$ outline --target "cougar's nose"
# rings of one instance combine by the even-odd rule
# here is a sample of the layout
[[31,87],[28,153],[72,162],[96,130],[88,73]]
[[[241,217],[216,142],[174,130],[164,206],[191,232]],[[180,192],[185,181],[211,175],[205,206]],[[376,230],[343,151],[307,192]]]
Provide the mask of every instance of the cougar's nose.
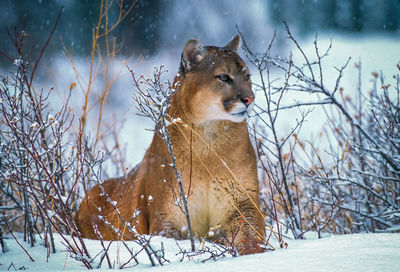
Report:
[[243,97],[245,98],[241,98],[241,101],[247,106],[248,106],[254,101],[254,97]]

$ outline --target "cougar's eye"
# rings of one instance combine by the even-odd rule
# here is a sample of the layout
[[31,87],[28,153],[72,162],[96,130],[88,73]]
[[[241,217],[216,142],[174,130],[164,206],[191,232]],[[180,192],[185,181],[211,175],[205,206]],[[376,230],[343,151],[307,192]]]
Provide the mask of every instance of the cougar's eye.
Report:
[[233,81],[231,77],[229,75],[225,74],[221,74],[216,77],[221,81],[225,83],[231,84]]
[[251,80],[250,79],[250,74],[245,74],[244,76],[244,80],[247,81]]

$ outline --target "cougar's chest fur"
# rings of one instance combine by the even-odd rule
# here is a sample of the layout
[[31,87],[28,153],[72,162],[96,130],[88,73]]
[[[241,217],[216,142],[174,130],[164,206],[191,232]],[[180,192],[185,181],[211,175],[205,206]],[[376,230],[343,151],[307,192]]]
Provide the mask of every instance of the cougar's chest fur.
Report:
[[[204,124],[191,126],[179,125],[170,129],[175,153],[177,158],[177,165],[188,192],[188,203],[193,231],[197,237],[206,237],[211,229],[217,229],[221,225],[226,224],[234,209],[234,203],[246,197],[242,187],[244,181],[248,176],[248,170],[253,169],[255,158],[254,151],[248,146],[249,142],[243,139],[242,135],[247,132],[247,123],[217,122],[213,121]],[[180,225],[184,231],[187,223],[184,217],[178,215]],[[237,171],[243,168],[247,171]]]

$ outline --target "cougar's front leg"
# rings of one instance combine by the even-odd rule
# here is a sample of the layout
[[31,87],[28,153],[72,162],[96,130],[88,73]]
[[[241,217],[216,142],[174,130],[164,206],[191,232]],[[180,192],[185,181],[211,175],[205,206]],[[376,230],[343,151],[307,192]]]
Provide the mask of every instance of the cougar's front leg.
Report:
[[264,248],[259,245],[263,244],[265,236],[265,228],[264,221],[262,216],[249,198],[247,200],[236,203],[236,208],[232,213],[230,220],[230,229],[227,230],[227,238],[233,245],[238,251],[240,255],[259,253],[264,252]]
[[[187,238],[185,235],[183,225],[186,222],[184,216],[183,212],[173,203],[167,200],[169,198],[165,198],[159,203],[153,203],[149,205],[149,210],[151,215],[149,223],[149,233],[156,235],[161,235],[165,237],[177,239],[183,239]],[[152,207],[154,204],[159,204],[154,207]]]

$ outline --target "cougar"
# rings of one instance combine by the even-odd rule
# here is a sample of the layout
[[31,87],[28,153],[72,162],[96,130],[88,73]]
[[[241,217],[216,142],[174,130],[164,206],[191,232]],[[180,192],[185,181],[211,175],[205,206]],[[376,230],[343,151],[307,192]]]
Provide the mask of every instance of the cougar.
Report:
[[[168,130],[176,162],[176,166],[180,174],[187,200],[192,229],[194,236],[232,245],[242,254],[249,254],[263,252],[262,245],[265,234],[264,220],[259,208],[259,192],[256,157],[249,136],[246,118],[254,103],[254,98],[249,69],[237,53],[240,43],[239,34],[223,47],[203,46],[195,39],[188,40],[182,52],[179,72],[173,81],[177,91],[172,95],[167,117],[171,120]],[[188,237],[187,221],[179,200],[179,189],[175,173],[171,165],[172,161],[165,142],[161,136],[156,133],[141,163],[124,177],[106,180],[101,186],[97,185],[90,189],[81,204],[76,217],[79,230],[82,236],[93,239],[135,239],[135,234],[128,231],[127,224],[140,234],[150,234],[183,239]]]

